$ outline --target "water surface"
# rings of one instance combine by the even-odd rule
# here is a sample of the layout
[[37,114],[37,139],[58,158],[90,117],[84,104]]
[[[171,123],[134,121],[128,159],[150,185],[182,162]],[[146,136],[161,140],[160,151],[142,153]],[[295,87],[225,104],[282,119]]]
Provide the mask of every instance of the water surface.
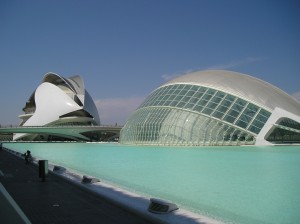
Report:
[[118,144],[61,143],[10,143],[4,145],[20,152],[31,151],[32,155],[72,169],[84,174],[93,176],[117,186],[151,197],[157,197],[172,201],[188,210],[228,222],[235,223],[277,223],[300,223],[300,146],[250,147],[154,147],[126,146]]

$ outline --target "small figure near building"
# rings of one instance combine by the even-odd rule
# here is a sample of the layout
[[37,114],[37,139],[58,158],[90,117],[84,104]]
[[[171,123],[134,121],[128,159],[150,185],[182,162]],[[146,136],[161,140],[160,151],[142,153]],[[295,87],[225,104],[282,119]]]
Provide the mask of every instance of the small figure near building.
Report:
[[25,158],[25,163],[28,164],[29,164],[30,161],[31,163],[32,158],[31,153],[28,149],[24,154]]

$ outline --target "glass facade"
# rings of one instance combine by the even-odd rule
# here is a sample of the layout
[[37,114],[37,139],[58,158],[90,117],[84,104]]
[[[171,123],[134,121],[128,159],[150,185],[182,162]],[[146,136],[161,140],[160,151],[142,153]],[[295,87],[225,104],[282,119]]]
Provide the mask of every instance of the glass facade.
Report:
[[280,120],[266,140],[270,142],[278,144],[295,143],[300,143],[300,123],[288,118],[284,118]]
[[129,119],[121,131],[120,142],[124,144],[166,145],[235,145],[254,144],[256,135],[258,134],[271,114],[270,112],[259,106],[238,97],[219,90],[202,86],[187,84],[170,84],[172,85],[163,86],[152,92]]

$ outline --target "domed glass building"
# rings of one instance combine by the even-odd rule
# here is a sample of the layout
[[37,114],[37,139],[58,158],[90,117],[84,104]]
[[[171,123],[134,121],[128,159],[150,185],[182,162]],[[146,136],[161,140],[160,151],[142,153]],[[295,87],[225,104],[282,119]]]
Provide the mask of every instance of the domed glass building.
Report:
[[150,145],[192,146],[207,145],[263,145],[300,143],[300,103],[286,93],[271,84],[250,76],[235,72],[215,70],[207,70],[186,74],[171,80],[153,91],[130,117],[121,131],[120,138],[120,143],[127,144]]

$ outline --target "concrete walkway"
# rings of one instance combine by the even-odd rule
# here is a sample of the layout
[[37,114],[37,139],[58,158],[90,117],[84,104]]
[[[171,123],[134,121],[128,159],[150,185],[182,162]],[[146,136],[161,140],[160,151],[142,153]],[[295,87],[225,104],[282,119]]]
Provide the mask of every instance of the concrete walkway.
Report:
[[150,221],[129,212],[107,201],[99,196],[85,190],[53,174],[49,173],[45,182],[42,182],[38,175],[38,167],[31,164],[25,164],[24,160],[11,154],[4,150],[0,150],[0,223],[39,223],[48,224],[70,223],[74,224],[79,223],[103,223],[108,224],[112,223],[116,224],[120,223],[124,224],[151,223]]

